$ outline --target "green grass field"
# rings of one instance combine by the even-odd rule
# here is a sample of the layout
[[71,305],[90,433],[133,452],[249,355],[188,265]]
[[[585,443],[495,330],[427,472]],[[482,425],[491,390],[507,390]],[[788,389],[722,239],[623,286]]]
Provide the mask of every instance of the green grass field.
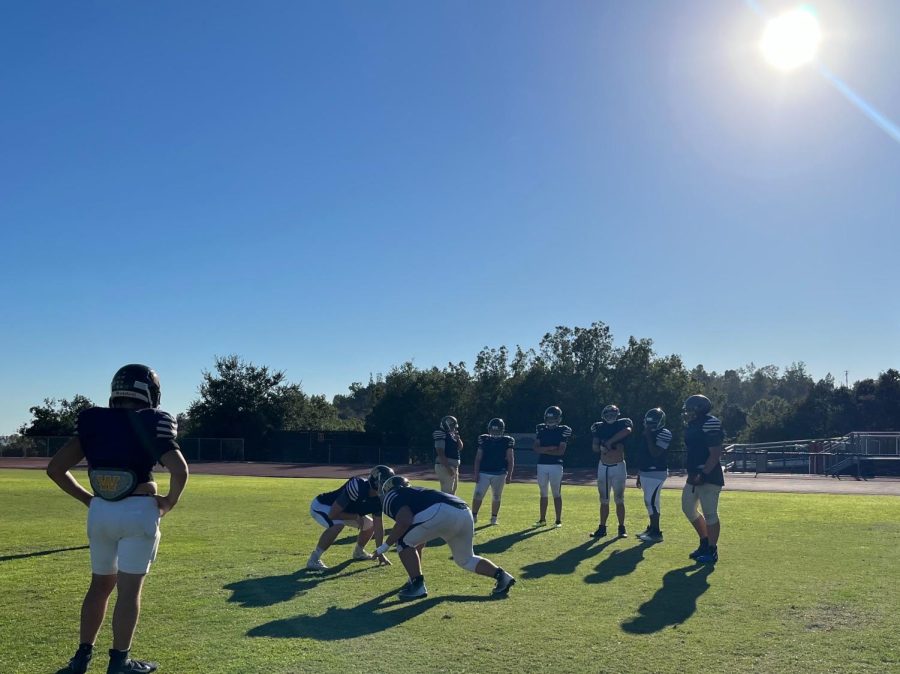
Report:
[[[515,484],[506,488],[500,526],[478,531],[475,550],[511,571],[519,580],[507,599],[489,599],[492,580],[462,571],[450,560],[447,546],[429,546],[424,559],[429,598],[402,604],[393,596],[406,577],[395,554],[393,567],[379,568],[368,562],[349,562],[353,537],[344,535],[323,557],[333,568],[322,575],[301,570],[321,530],[307,515],[309,500],[341,481],[194,476],[180,506],[164,520],[160,555],[145,585],[143,613],[133,650],[135,656],[160,660],[162,674],[330,672],[788,672],[900,672],[900,586],[900,502],[897,498],[723,492],[721,562],[714,568],[693,566],[686,557],[697,541],[680,511],[680,492],[668,489],[663,495],[664,544],[645,546],[632,536],[646,525],[639,490],[628,490],[629,539],[594,542],[586,536],[597,522],[596,489],[565,486],[564,528],[531,530],[537,507],[537,486]],[[78,613],[90,571],[84,531],[85,508],[61,492],[39,471],[1,470],[0,479],[0,669],[3,674],[51,674],[64,664],[77,644]],[[106,625],[97,646],[105,653],[112,639]],[[464,484],[460,496],[471,499],[472,484]],[[105,655],[90,670],[105,672]]]

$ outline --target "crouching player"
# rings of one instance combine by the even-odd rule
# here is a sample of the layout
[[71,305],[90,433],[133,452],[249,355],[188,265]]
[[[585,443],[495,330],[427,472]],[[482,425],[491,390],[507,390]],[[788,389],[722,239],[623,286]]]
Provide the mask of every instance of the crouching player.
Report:
[[[382,544],[384,534],[381,504],[378,494],[383,482],[395,474],[389,466],[379,465],[371,470],[369,478],[355,477],[349,480],[337,490],[321,494],[314,499],[310,506],[310,514],[316,522],[325,528],[319,539],[317,546],[308,559],[306,569],[323,570],[328,568],[321,558],[322,554],[331,546],[345,526],[359,529],[356,546],[351,557],[357,560],[368,560],[374,557],[363,549],[374,534],[377,546]],[[378,557],[379,565],[391,563],[380,553]]]
[[437,538],[445,540],[451,550],[455,563],[467,571],[494,578],[496,582],[491,594],[495,596],[506,595],[515,581],[514,577],[487,559],[475,555],[473,548],[474,524],[471,512],[465,502],[455,496],[431,489],[410,486],[408,480],[402,476],[393,476],[383,483],[381,492],[384,513],[396,521],[386,541],[376,549],[376,554],[383,555],[391,545],[396,544],[400,558],[410,579],[399,592],[400,599],[411,599],[428,596],[421,565],[421,552],[427,542]]
[[660,527],[660,515],[661,489],[668,475],[667,460],[668,449],[672,439],[672,432],[665,427],[666,416],[662,408],[655,408],[648,411],[644,417],[643,443],[638,452],[639,471],[636,485],[643,489],[644,502],[649,516],[649,525],[645,531],[637,536],[644,542],[663,542],[663,536]]
[[487,427],[488,433],[479,436],[474,468],[475,487],[472,508],[473,520],[477,521],[478,513],[488,489],[492,491],[491,517],[490,524],[496,525],[500,507],[502,494],[505,484],[511,482],[514,468],[514,456],[515,438],[504,434],[505,422],[498,417],[490,420]]

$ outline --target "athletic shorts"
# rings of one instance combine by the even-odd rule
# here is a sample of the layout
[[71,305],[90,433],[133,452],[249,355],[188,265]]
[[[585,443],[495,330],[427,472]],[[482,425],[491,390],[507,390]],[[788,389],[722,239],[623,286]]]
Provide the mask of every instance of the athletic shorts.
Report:
[[147,573],[156,557],[160,536],[159,524],[160,512],[156,499],[151,496],[131,496],[118,501],[108,501],[96,496],[90,502],[87,521],[87,532],[89,541],[92,572],[97,575],[113,575],[119,572],[141,575]]
[[661,493],[663,484],[667,477],[667,471],[641,471],[639,475],[643,492],[645,505],[649,515],[656,516],[660,514]]
[[351,519],[340,519],[332,520],[329,516],[331,506],[320,503],[318,499],[314,499],[310,506],[310,514],[314,520],[324,528],[330,528],[331,526],[340,525],[358,529],[369,529],[373,524],[373,519],[369,516],[356,516]]
[[485,473],[483,472],[479,474],[479,479],[475,487],[474,493],[474,497],[480,500],[486,497],[488,488],[492,488],[492,499],[495,503],[500,501],[508,473],[507,472],[499,473]]
[[459,469],[458,462],[455,466],[452,461],[448,461],[452,470],[449,470],[440,463],[435,463],[435,472],[439,480],[442,491],[446,493],[455,494],[458,488],[458,483]]
[[548,497],[548,492],[552,490],[554,498],[561,498],[561,485],[563,474],[563,466],[560,464],[537,464],[537,480],[541,497]]
[[608,504],[610,499],[609,493],[612,488],[615,504],[624,503],[624,497],[627,473],[625,461],[614,464],[606,464],[602,462],[598,463],[597,480],[597,484],[601,503]]
[[398,548],[416,547],[437,538],[443,538],[450,548],[454,561],[466,560],[473,556],[474,523],[471,511],[467,507],[459,508],[448,504],[438,503],[415,515],[412,525],[399,542]]

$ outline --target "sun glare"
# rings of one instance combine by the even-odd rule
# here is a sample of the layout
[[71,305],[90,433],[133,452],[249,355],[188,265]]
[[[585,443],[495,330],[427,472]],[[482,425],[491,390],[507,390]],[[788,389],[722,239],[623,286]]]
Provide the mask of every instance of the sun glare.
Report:
[[760,45],[764,58],[773,66],[783,71],[793,70],[814,60],[822,36],[818,22],[812,12],[804,8],[799,8],[778,16],[767,23]]

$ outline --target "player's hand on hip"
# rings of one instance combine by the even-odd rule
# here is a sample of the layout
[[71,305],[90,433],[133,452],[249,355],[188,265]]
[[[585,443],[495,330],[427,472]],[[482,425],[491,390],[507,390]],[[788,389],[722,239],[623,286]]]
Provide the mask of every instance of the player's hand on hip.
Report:
[[160,517],[164,516],[174,508],[174,505],[167,496],[154,495],[160,512]]

